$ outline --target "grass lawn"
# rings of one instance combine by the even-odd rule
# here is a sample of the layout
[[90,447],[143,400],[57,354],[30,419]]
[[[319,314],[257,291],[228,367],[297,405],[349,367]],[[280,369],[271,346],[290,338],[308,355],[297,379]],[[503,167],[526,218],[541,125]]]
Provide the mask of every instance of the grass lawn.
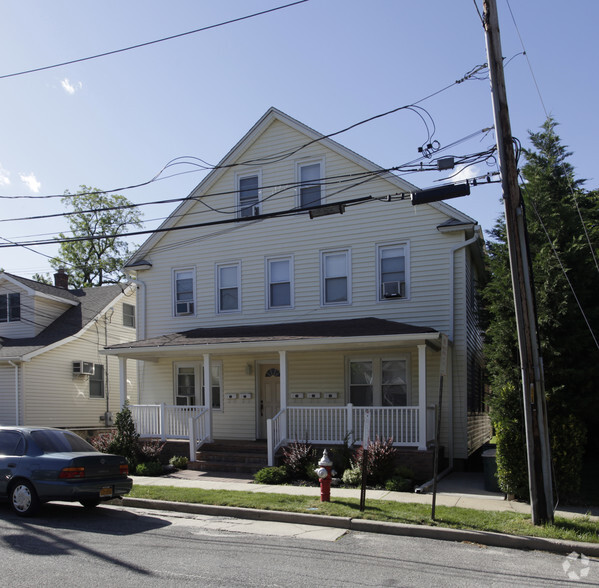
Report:
[[541,526],[532,525],[530,515],[510,512],[483,511],[454,507],[436,506],[436,521],[430,519],[431,507],[427,505],[378,500],[367,500],[364,513],[359,511],[359,499],[333,499],[328,503],[323,503],[316,497],[279,494],[185,488],[134,485],[129,497],[222,506],[229,506],[367,519],[380,521],[446,527],[460,529],[497,532],[507,534],[599,543],[598,525],[588,517],[579,517],[575,519],[556,518],[553,525]]

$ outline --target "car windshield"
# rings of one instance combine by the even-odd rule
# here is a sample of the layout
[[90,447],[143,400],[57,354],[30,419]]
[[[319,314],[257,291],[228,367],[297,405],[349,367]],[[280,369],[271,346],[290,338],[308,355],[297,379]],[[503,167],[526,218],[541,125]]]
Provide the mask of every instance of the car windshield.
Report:
[[96,451],[94,447],[78,436],[72,433],[66,431],[50,430],[38,430],[31,433],[32,438],[38,447],[45,453],[70,452],[85,452]]

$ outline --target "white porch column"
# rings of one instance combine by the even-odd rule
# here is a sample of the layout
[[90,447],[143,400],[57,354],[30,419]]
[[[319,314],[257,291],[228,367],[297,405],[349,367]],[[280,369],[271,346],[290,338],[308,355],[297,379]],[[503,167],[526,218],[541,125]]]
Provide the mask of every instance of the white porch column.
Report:
[[419,441],[418,450],[426,450],[426,425],[427,421],[426,388],[426,345],[424,344],[418,346],[418,385],[419,407]]
[[211,367],[210,354],[204,354],[203,359],[203,378],[204,400],[204,406],[208,411],[208,417],[207,421],[208,429],[206,432],[207,442],[212,442],[212,403],[211,396],[212,392],[211,387]]
[[281,423],[281,438],[285,440],[287,439],[287,402],[288,380],[287,351],[279,351],[280,365],[280,410],[285,411]]
[[120,401],[120,409],[124,408],[127,398],[127,361],[126,357],[118,356],[119,366],[119,379]]

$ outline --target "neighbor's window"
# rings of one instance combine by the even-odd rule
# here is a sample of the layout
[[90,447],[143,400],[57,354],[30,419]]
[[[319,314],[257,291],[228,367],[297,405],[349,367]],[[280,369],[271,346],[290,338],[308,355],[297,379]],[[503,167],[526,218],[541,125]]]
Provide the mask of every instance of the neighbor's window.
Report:
[[259,206],[259,175],[252,175],[239,178],[239,191],[238,216],[241,218],[251,217],[260,213]]
[[292,297],[291,276],[292,272],[291,265],[291,259],[287,258],[285,259],[271,259],[267,261],[268,285],[268,307],[273,308],[288,307],[292,306]]
[[21,308],[20,293],[0,294],[0,322],[7,322],[20,321],[21,317]]
[[123,302],[123,325],[129,327],[135,328],[136,324],[135,323],[135,306]]
[[349,296],[350,290],[349,286],[350,280],[350,260],[349,251],[323,252],[321,262],[322,301],[324,305],[333,304],[347,304],[350,300]]
[[379,285],[378,300],[388,300],[396,298],[405,298],[407,295],[406,283],[407,285],[407,245],[398,245],[380,246],[378,249],[378,265]]
[[298,164],[298,178],[300,183],[299,192],[299,206],[302,208],[308,208],[322,204],[322,190],[321,186],[322,174],[322,165],[319,161],[315,163],[303,164]]
[[94,364],[94,373],[89,376],[89,394],[90,398],[104,398],[104,365],[100,364]]
[[218,312],[231,312],[240,310],[240,264],[236,263],[217,266],[217,306]]
[[189,268],[184,270],[174,270],[174,277],[175,316],[179,316],[190,315],[194,313],[195,287],[194,272]]

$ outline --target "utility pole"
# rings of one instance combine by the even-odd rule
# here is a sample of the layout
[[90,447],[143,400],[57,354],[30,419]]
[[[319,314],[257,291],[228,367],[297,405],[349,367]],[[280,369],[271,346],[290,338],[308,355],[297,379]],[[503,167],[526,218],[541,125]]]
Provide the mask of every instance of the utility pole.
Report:
[[549,445],[542,363],[539,352],[538,327],[530,261],[524,205],[519,188],[517,166],[515,157],[507,102],[496,0],[484,0],[483,5],[484,12],[483,17],[492,92],[496,137],[502,184],[506,228],[515,305],[522,380],[522,388],[525,422],[529,485],[532,519],[533,524],[538,525],[553,521],[553,498],[550,449]]

